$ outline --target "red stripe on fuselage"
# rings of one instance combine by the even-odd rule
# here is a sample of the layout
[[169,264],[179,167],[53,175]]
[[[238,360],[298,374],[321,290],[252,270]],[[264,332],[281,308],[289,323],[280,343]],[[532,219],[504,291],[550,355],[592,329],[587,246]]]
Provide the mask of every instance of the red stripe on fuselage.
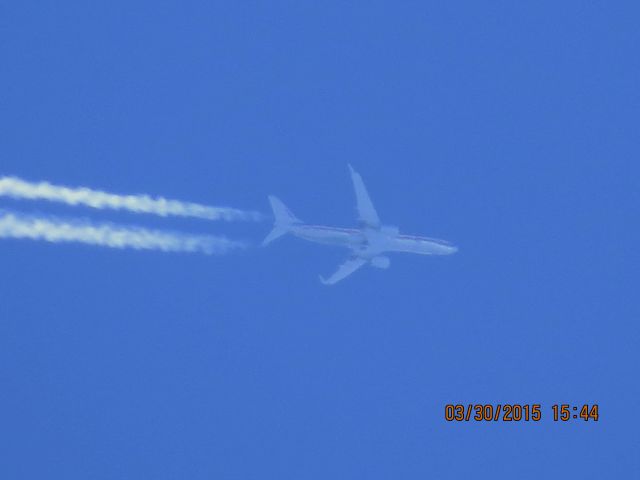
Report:
[[[322,225],[303,225],[298,228],[304,229],[325,231],[329,232],[344,233],[354,235],[362,234],[365,233],[358,229],[326,226]],[[429,242],[445,246],[454,246],[449,242],[444,240],[421,236],[413,235],[398,235],[394,238],[401,240],[407,240]]]
[[318,225],[304,225],[299,228],[318,230],[331,231],[343,233],[356,234],[360,233],[360,231],[356,229],[343,228],[339,227],[333,227]]
[[427,237],[412,235],[398,235],[397,239],[402,239],[418,241],[423,241],[435,243],[440,245],[449,246],[454,246],[449,242],[444,240]]

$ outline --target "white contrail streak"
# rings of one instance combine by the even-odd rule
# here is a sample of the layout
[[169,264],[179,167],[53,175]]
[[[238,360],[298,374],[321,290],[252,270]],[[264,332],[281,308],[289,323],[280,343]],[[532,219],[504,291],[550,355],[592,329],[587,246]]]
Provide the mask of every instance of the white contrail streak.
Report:
[[81,205],[98,209],[128,210],[132,212],[153,214],[161,216],[175,216],[192,217],[210,220],[260,220],[262,216],[258,213],[226,207],[216,207],[144,195],[121,195],[85,188],[73,188],[55,185],[46,182],[32,183],[16,177],[6,176],[0,178],[0,195],[18,199],[41,200],[63,203],[72,206]]
[[223,237],[187,235],[157,230],[152,230],[135,227],[126,227],[110,224],[96,224],[85,222],[72,222],[59,219],[34,216],[28,216],[0,211],[0,238],[7,238],[41,240],[55,243],[64,242],[74,242],[120,249],[157,250],[165,252],[185,252],[211,254],[222,254],[232,249],[245,246],[240,242],[233,241]]

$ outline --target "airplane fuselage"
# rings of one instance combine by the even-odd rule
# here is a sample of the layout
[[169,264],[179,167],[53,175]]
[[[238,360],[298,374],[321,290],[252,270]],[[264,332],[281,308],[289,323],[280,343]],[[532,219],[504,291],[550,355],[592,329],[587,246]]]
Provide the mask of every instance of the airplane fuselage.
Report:
[[443,240],[420,236],[400,234],[397,227],[386,226],[381,223],[369,196],[361,176],[349,166],[356,196],[359,228],[343,228],[319,225],[305,224],[300,220],[275,196],[268,196],[274,215],[274,227],[263,241],[263,246],[286,234],[291,234],[299,238],[316,243],[345,247],[352,251],[349,257],[328,279],[320,277],[321,282],[326,285],[332,285],[344,279],[366,264],[384,270],[390,266],[390,259],[383,253],[390,252],[402,252],[426,255],[447,255],[457,252],[457,247]]
[[420,236],[399,234],[395,228],[390,227],[379,229],[361,228],[346,228],[316,225],[300,224],[290,226],[290,233],[299,238],[316,243],[345,247],[349,248],[361,254],[366,254],[370,256],[375,256],[385,252],[402,252],[429,255],[447,255],[457,251],[457,247],[443,240]]

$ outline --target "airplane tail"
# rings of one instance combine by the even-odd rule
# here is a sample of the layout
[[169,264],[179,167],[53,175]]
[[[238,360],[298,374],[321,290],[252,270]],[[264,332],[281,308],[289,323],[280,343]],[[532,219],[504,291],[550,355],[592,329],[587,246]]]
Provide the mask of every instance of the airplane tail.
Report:
[[291,226],[297,223],[301,223],[279,199],[274,196],[269,196],[268,198],[272,208],[275,219],[274,226],[272,230],[262,243],[263,246],[268,244],[283,235],[289,232]]

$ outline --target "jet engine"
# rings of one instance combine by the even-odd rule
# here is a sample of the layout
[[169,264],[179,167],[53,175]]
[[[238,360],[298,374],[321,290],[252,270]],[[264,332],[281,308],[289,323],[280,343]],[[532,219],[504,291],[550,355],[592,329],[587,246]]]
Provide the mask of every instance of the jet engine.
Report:
[[390,265],[390,260],[388,257],[384,256],[378,256],[371,259],[371,265],[374,267],[382,269],[387,269]]

